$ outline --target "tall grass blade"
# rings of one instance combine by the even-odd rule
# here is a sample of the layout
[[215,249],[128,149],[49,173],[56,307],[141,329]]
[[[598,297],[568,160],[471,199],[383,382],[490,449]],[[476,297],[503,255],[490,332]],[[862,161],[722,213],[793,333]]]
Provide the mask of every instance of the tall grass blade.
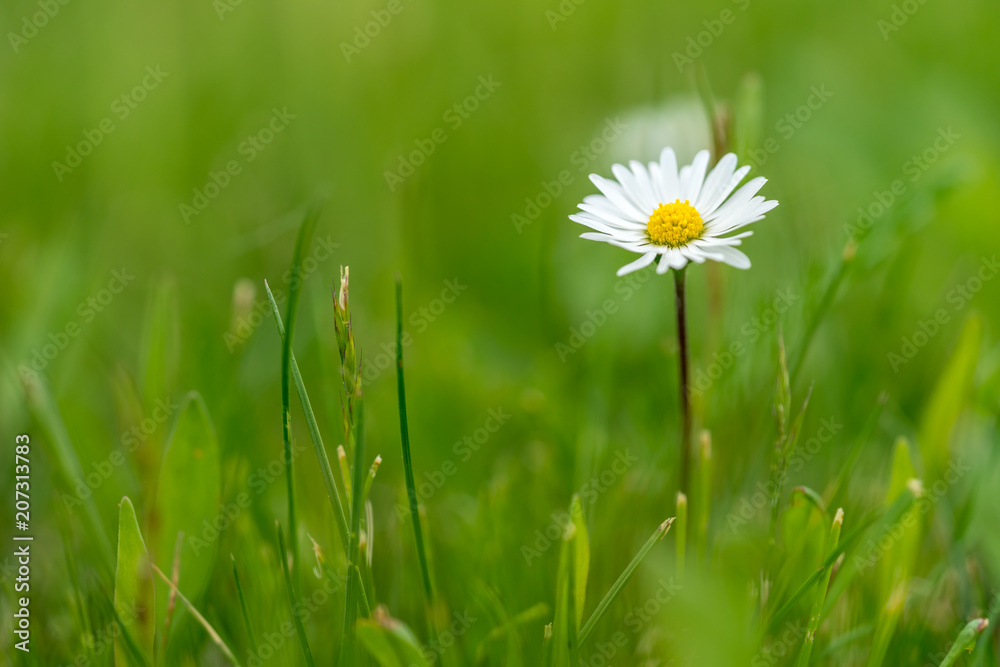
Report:
[[[140,531],[133,506],[128,497],[123,497],[120,506],[117,563],[115,578],[114,607],[123,624],[123,629],[133,637],[144,655],[151,658],[154,650],[155,624],[154,588],[148,553]],[[122,667],[131,663],[120,635],[115,637],[115,663]]]
[[279,557],[281,565],[296,634],[300,644],[307,665],[311,667],[315,665],[300,615],[295,611],[299,608],[299,604],[288,566],[288,559],[280,523],[276,521],[276,528],[279,545]]
[[291,356],[298,304],[303,280],[302,271],[302,258],[319,218],[320,210],[319,205],[313,205],[307,212],[299,229],[291,270],[291,279],[284,327],[286,335],[282,338],[281,379],[282,407],[282,426],[288,509],[288,522],[292,560],[292,570],[295,576],[293,580],[297,582],[300,563],[298,541],[298,527],[295,509],[295,490],[294,486],[290,399]]
[[[342,545],[346,546],[348,542],[348,529],[346,516],[339,489],[337,486],[312,406],[297,363],[293,352],[290,351],[291,372],[305,417],[308,429],[320,467],[321,472],[336,522]],[[283,345],[286,338],[284,326],[281,321],[279,309],[275,299],[266,281],[265,289]]]
[[188,599],[173,583],[155,564],[151,564],[152,569],[177,596],[184,604],[198,622],[206,631],[211,639],[219,648],[228,660],[237,667],[241,666],[232,651],[214,628]]
[[347,570],[346,597],[340,661],[340,665],[352,665],[355,657],[354,638],[354,629],[358,608],[358,602],[361,586],[359,567],[361,560],[359,545],[359,535],[362,509],[360,499],[363,486],[363,465],[365,445],[364,420],[364,403],[359,395],[356,402],[355,447],[353,466],[353,475],[350,528],[347,554],[348,558]]
[[397,337],[396,344],[397,382],[401,438],[404,468],[410,512],[414,530],[418,558],[421,571],[424,589],[428,602],[433,602],[433,593],[427,555],[425,549],[419,513],[418,498],[414,479],[406,407],[403,355],[403,342],[402,281],[397,275],[395,288],[396,298]]
[[669,530],[675,519],[670,517],[657,528],[628,565],[596,608],[581,630],[578,637],[578,645],[583,646],[593,629],[632,578],[639,566],[656,544],[661,541]]
[[[824,569],[815,593],[807,630],[797,663],[798,667],[807,667],[810,661],[810,657],[820,623],[834,563],[830,563]],[[835,514],[827,541],[826,551],[830,551],[836,548],[838,544],[844,516],[843,508],[839,508]]]
[[257,641],[252,626],[241,582],[236,565],[235,556],[231,554],[233,573],[236,587],[240,604],[241,610],[251,647],[255,650],[257,646]]

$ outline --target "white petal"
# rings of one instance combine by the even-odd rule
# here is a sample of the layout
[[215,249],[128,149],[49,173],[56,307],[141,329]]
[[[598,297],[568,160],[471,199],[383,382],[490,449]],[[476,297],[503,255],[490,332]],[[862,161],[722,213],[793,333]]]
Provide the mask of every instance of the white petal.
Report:
[[718,246],[713,248],[713,252],[722,255],[722,261],[736,268],[743,269],[748,269],[751,265],[749,258],[741,251],[735,248],[724,246]]
[[654,210],[657,204],[651,201],[652,198],[644,192],[634,173],[624,166],[620,164],[614,164],[612,167],[612,172],[622,187],[626,195],[638,210]]
[[700,212],[708,213],[707,206],[717,196],[719,191],[727,184],[732,177],[737,166],[737,158],[735,154],[729,153],[722,157],[709,174],[705,181],[696,201],[692,201],[692,205]]
[[701,198],[704,202],[703,207],[697,208],[704,218],[710,218],[715,212],[749,172],[752,168],[749,166],[744,166],[735,171],[729,180],[722,186],[714,197],[710,199],[705,196],[704,191]]
[[708,150],[702,150],[695,157],[692,166],[684,168],[681,183],[681,193],[679,197],[682,201],[687,199],[693,206],[697,199],[703,186],[708,163],[710,158],[710,154]]
[[640,257],[640,258],[622,267],[617,271],[616,275],[620,277],[649,266],[654,260],[657,254],[656,252],[648,252]]
[[638,220],[647,219],[652,212],[652,209],[644,215],[629,198],[620,184],[609,179],[606,179],[596,174],[591,174],[590,179],[615,206],[620,209],[622,213],[627,219]]
[[650,208],[654,210],[658,205],[659,201],[657,196],[653,189],[650,175],[645,166],[637,161],[634,160],[630,161],[629,166],[640,189],[642,195],[649,204]]
[[766,178],[758,177],[750,181],[743,186],[713,213],[705,219],[706,228],[711,229],[716,226],[724,228],[729,225],[731,220],[741,217],[744,209],[750,202],[753,197],[763,186],[766,182]]
[[579,224],[581,224],[595,230],[609,234],[615,234],[622,230],[613,226],[602,220],[588,213],[577,213],[569,216],[569,219]]
[[646,228],[646,224],[631,221],[624,219],[610,203],[602,197],[607,204],[602,205],[586,201],[578,205],[581,210],[613,227],[632,230]]
[[660,163],[660,174],[663,200],[662,203],[669,203],[680,197],[680,187],[675,152],[670,148],[666,148],[661,152]]

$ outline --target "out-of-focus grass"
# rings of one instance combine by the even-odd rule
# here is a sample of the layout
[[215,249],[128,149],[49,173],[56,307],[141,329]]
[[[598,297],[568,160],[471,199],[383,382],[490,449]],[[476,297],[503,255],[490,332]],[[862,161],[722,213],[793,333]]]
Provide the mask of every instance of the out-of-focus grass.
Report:
[[[271,664],[295,664],[302,654],[294,635],[281,635],[290,614],[273,522],[288,515],[281,432],[281,344],[262,285],[267,278],[284,309],[296,228],[317,191],[329,196],[306,259],[294,349],[329,451],[342,444],[341,383],[329,292],[340,263],[352,265],[352,319],[361,355],[368,452],[384,459],[372,489],[372,595],[423,642],[436,663],[536,664],[556,601],[559,515],[580,492],[590,543],[585,619],[674,503],[678,420],[671,287],[664,279],[615,280],[624,253],[579,241],[567,216],[624,142],[590,159],[578,151],[613,121],[695,90],[673,58],[727,9],[735,16],[698,56],[718,99],[732,98],[747,71],[763,80],[760,148],[778,146],[758,167],[779,206],[744,244],[755,268],[696,267],[688,280],[692,354],[696,427],[712,430],[711,514],[703,559],[689,549],[683,582],[676,580],[673,543],[655,548],[579,651],[583,664],[599,664],[600,646],[615,646],[611,664],[654,660],[723,665],[768,658],[785,631],[755,644],[757,625],[821,567],[829,527],[793,487],[823,491],[838,477],[881,392],[889,394],[884,411],[828,510],[845,507],[842,545],[864,516],[888,502],[895,439],[907,436],[930,503],[886,664],[937,664],[968,621],[996,614],[1000,557],[996,415],[1000,393],[996,272],[1000,77],[993,51],[1000,9],[983,1],[961,9],[930,0],[883,38],[894,4],[584,2],[553,29],[546,14],[559,4],[402,0],[402,10],[348,63],[341,46],[386,3],[239,5],[220,17],[213,3],[67,3],[27,43],[0,54],[0,341],[2,438],[32,434],[32,607],[35,650],[17,664],[70,664],[79,654],[108,665],[115,651],[101,642],[114,616],[114,537],[123,495],[131,498],[153,561],[169,576],[174,540],[158,538],[157,498],[192,491],[181,478],[162,489],[165,450],[188,391],[199,391],[218,437],[219,495],[186,530],[179,587],[246,665],[252,646],[225,555],[234,554],[257,640],[281,636]],[[297,512],[305,629],[318,664],[338,656],[344,594],[309,551],[314,537],[335,574],[342,574],[344,552],[301,411],[292,400]],[[841,261],[859,207],[875,212],[888,197],[834,291],[791,388],[797,404],[815,383],[786,485],[779,575],[767,581],[769,509],[755,507],[776,437],[769,413],[781,327],[793,361]],[[811,664],[864,664],[886,601],[874,567],[833,596],[851,557],[835,569]],[[437,605],[427,612],[410,524],[398,438],[392,274],[405,278],[409,429]],[[216,664],[223,654],[179,602],[169,637],[178,663]],[[29,410],[17,368],[34,362],[50,384],[67,436],[52,414]],[[392,192],[384,175],[438,127],[446,139]],[[73,171],[58,178],[52,166],[107,117],[115,127]],[[180,209],[232,162],[240,169],[188,224]],[[126,116],[116,99],[149,78],[147,67],[167,73]],[[17,0],[0,7],[6,34],[40,9],[37,3]],[[500,84],[466,117],[445,114],[490,77]],[[9,638],[13,583],[4,549],[0,631]],[[816,89],[831,93],[804,123],[787,121]],[[608,300],[615,308],[577,350],[572,341]],[[996,661],[996,637],[987,632],[968,663]],[[13,474],[0,477],[1,515],[13,517]],[[263,148],[243,142],[267,127],[282,127]],[[806,628],[814,594],[788,612]],[[511,216],[526,216],[527,199],[542,207],[520,233]],[[548,205],[543,195],[564,169],[571,177]],[[428,612],[440,631],[455,627],[454,645],[429,634]],[[205,571],[205,592],[186,589],[183,577]],[[951,461],[960,475],[934,494]]]

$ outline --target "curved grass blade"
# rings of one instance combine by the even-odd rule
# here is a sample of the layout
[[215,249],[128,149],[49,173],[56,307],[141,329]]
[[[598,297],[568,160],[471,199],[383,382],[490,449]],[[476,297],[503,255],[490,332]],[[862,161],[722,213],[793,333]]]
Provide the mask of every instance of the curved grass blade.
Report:
[[652,549],[668,532],[675,519],[668,517],[654,532],[625,569],[602,600],[581,630],[578,636],[578,645],[582,647],[595,626],[631,579],[641,563]]
[[[117,562],[114,595],[114,608],[121,621],[124,632],[131,636],[144,656],[152,657],[154,649],[155,623],[154,589],[147,550],[140,531],[133,506],[128,497],[123,497],[120,506]],[[131,664],[121,633],[115,637],[115,663],[121,667]]]
[[888,399],[888,394],[882,391],[877,399],[876,404],[852,445],[847,457],[833,485],[826,490],[823,496],[826,506],[830,506],[836,498],[844,483],[853,471],[856,462],[863,448],[876,428],[884,407]]
[[[305,417],[310,435],[333,510],[342,544],[346,546],[348,542],[348,531],[346,515],[341,499],[340,491],[337,486],[312,406],[299,369],[294,354],[290,352],[291,372]],[[282,323],[278,306],[274,297],[266,281],[265,289],[283,345],[285,340],[285,329]]]
[[289,569],[286,550],[280,523],[276,522],[276,527],[279,545],[279,558],[281,562],[282,570],[287,592],[295,630],[308,667],[316,667],[308,644],[307,637],[299,614],[295,613],[299,603],[293,586]]
[[298,541],[298,527],[295,509],[295,491],[294,487],[290,403],[291,351],[293,341],[297,310],[303,280],[301,263],[305,248],[311,238],[319,218],[320,205],[313,205],[307,212],[299,229],[291,270],[291,279],[284,326],[285,334],[282,340],[281,377],[282,407],[282,427],[284,450],[284,456],[288,502],[288,521],[292,559],[292,569],[297,575],[300,565]]
[[229,661],[237,667],[241,665],[231,650],[218,633],[199,611],[155,564],[151,564],[152,569],[177,596],[185,605],[194,617],[203,627],[209,635],[212,640],[220,649]]
[[396,298],[397,333],[396,355],[397,359],[397,382],[402,449],[407,492],[424,589],[428,602],[433,601],[433,593],[427,557],[424,545],[419,513],[418,501],[413,472],[406,407],[403,358],[402,291],[402,281],[397,275],[395,288]]

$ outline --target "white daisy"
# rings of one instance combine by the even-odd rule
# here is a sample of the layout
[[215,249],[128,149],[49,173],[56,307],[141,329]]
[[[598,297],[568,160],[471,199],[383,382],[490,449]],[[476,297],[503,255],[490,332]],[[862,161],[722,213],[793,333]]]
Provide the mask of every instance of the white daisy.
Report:
[[606,179],[594,173],[590,178],[602,194],[587,196],[579,206],[580,211],[569,218],[596,231],[582,234],[581,238],[600,241],[640,254],[640,258],[618,269],[617,275],[621,276],[646,267],[659,257],[657,273],[662,274],[671,268],[682,269],[691,261],[701,263],[708,259],[720,261],[745,270],[751,265],[747,256],[736,248],[751,231],[725,236],[763,218],[778,202],[756,195],[767,180],[761,177],[754,178],[732,193],[751,169],[748,165],[737,169],[737,157],[731,153],[724,156],[706,177],[709,155],[707,149],[698,153],[691,164],[678,170],[674,150],[665,147],[658,162],[649,163],[648,168],[638,161],[630,161],[630,169],[617,163],[611,168],[616,180]]

